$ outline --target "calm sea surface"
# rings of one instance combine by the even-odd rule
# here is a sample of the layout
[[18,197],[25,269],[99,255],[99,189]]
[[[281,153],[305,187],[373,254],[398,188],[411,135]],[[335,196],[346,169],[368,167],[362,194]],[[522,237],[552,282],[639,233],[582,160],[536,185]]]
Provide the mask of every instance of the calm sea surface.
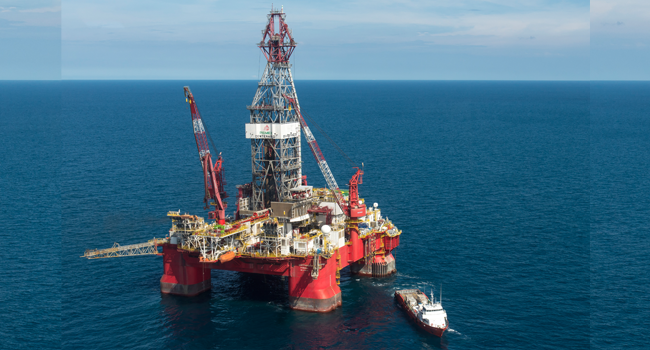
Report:
[[[355,162],[366,165],[361,194],[369,203],[378,202],[384,213],[404,231],[396,254],[398,274],[387,278],[361,278],[342,271],[343,307],[324,315],[289,310],[286,281],[279,278],[213,270],[211,292],[192,298],[160,295],[161,258],[149,256],[88,261],[79,257],[87,249],[142,242],[166,235],[170,225],[166,212],[173,209],[204,215],[202,174],[182,87],[189,84],[219,152],[223,154],[230,208],[234,208],[235,185],[251,181],[250,144],[243,135],[257,81],[66,81],[62,82],[0,82],[0,225],[0,262],[0,348],[130,349],[342,349],[474,349],[643,348],[649,341],[647,332],[650,315],[649,227],[650,209],[650,83],[528,82],[374,82],[298,81],[296,86],[302,107]],[[395,289],[417,287],[440,291],[452,326],[441,340],[419,331],[393,302]],[[319,132],[315,134],[339,183],[346,183],[354,171]],[[308,149],[303,146],[304,170],[311,185],[326,185]]]

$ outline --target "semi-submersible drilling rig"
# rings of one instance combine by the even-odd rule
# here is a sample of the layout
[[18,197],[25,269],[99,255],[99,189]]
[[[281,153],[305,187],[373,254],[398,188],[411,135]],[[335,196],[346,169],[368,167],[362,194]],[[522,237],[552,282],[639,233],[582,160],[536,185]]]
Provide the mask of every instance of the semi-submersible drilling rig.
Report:
[[[395,260],[391,252],[398,245],[401,232],[388,219],[383,217],[376,204],[368,207],[359,196],[358,187],[362,182],[363,171],[357,168],[347,191],[340,189],[313,135],[303,118],[292,78],[290,58],[296,44],[286,23],[284,11],[271,10],[259,46],[268,61],[249,111],[251,121],[245,125],[245,137],[251,140],[252,182],[238,187],[237,207],[233,220],[227,219],[223,173],[223,160],[220,154],[214,159],[209,147],[208,138],[193,95],[188,87],[183,88],[190,107],[194,134],[204,175],[206,209],[209,209],[209,222],[198,216],[171,212],[167,214],[173,222],[168,237],[138,244],[86,251],[83,256],[90,259],[150,254],[163,256],[164,273],[160,281],[162,293],[193,296],[211,289],[211,269],[215,269],[284,276],[288,277],[290,306],[295,309],[318,312],[330,311],[341,305],[340,270],[347,266],[356,274],[380,277],[395,273]],[[301,131],[330,189],[308,187],[306,177],[302,175]]]

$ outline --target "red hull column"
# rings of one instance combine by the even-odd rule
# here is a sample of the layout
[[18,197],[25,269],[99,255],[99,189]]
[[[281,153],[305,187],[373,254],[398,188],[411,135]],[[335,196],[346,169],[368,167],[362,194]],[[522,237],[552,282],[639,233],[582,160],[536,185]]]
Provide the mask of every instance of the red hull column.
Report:
[[161,292],[167,294],[171,294],[187,296],[194,296],[211,289],[211,268],[205,268],[196,258],[192,258],[185,254],[178,252],[176,245],[167,244],[163,246],[163,255],[164,273],[160,281]]
[[349,224],[348,231],[349,229],[349,235],[348,258],[348,262],[351,263],[358,261],[363,258],[364,254],[364,244],[362,240],[358,236],[358,229],[356,224]]
[[[363,239],[359,239],[358,219],[366,215],[366,209],[364,205],[356,209],[350,209],[350,219],[348,226],[350,237],[350,246],[349,255],[350,269],[351,273],[367,276],[382,277],[390,275],[396,272],[396,267],[395,260],[391,252],[399,243],[399,236],[395,237],[382,237],[377,234]],[[350,194],[351,198],[350,203],[354,203],[358,202],[358,195],[355,188],[353,192],[353,182],[351,179],[350,186]]]
[[390,253],[384,256],[378,255],[367,259],[362,259],[357,262],[349,265],[351,273],[364,276],[381,277],[388,276],[396,272],[396,265],[395,260],[392,254]]
[[325,263],[319,273],[317,278],[313,279],[311,275],[313,258],[294,262],[290,269],[289,282],[289,298],[291,309],[314,312],[328,312],[335,309],[342,304],[341,291],[336,282],[336,276],[337,266],[336,257],[332,256]]
[[374,252],[374,254],[367,258],[363,258],[355,262],[350,264],[351,273],[365,276],[382,277],[390,275],[396,272],[396,264],[395,259],[391,252],[391,250],[399,244],[399,236],[392,238],[391,237],[371,239],[367,238],[362,241],[361,244],[366,252]]

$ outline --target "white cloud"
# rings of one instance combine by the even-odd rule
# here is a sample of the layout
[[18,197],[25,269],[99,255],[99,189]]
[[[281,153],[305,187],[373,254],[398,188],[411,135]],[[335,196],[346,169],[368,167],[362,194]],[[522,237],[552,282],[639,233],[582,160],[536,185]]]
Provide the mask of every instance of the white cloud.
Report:
[[56,13],[61,11],[61,6],[53,6],[49,7],[44,7],[27,9],[19,10],[19,12],[26,13],[48,13],[53,12],[51,13]]
[[[539,0],[509,1],[505,0],[480,1],[458,0],[423,1],[407,0],[392,1],[384,0],[361,0],[329,5],[289,1],[284,4],[288,25],[296,31],[295,36],[299,41],[329,45],[365,43],[374,44],[389,40],[395,42],[429,41],[444,45],[517,46],[539,46],[568,47],[589,45],[589,7],[563,3],[552,4]],[[182,2],[134,1],[118,0],[99,3],[77,0],[64,2],[62,40],[86,41],[113,40],[138,41],[142,40],[163,41],[175,40],[190,42],[229,42],[254,43],[261,38],[259,31],[264,27],[269,5],[265,2],[256,7],[235,2],[217,3],[208,1]],[[537,38],[524,43],[518,38],[531,36]]]
[[84,24],[89,27],[94,28],[102,28],[115,29],[119,29],[124,28],[124,26],[121,22],[117,21],[94,21],[90,20],[88,21],[84,21]]
[[650,36],[650,1],[644,0],[591,0],[591,32],[596,35],[605,34],[621,36]]
[[539,39],[534,45],[566,46],[583,44],[587,46],[589,38],[589,29],[588,14],[570,13],[532,13],[530,14],[522,14],[515,16],[507,14],[499,15],[470,15],[452,20],[441,20],[437,23],[469,28],[468,29],[432,35],[439,41],[444,38],[444,42],[451,45],[455,43],[475,45],[491,45],[496,46],[521,44],[515,40],[521,37],[534,37]]
[[17,6],[13,7],[0,7],[0,19],[3,19],[11,21],[13,26],[20,27],[61,27],[61,19],[60,6],[48,7],[40,7],[28,8],[24,6],[21,7]]

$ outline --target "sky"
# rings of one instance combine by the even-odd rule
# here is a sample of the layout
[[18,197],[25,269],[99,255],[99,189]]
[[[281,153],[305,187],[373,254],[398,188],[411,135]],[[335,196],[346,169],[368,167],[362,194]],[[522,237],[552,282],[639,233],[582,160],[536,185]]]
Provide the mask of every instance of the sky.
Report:
[[650,80],[650,0],[593,0],[591,4],[591,76],[592,80]]
[[61,79],[61,12],[60,1],[29,0],[29,4],[24,1],[14,1],[0,0],[0,80],[32,80],[36,79],[49,80]]
[[[646,63],[650,57],[650,0],[489,0],[416,0],[284,1],[273,6],[284,8],[287,22],[298,44],[292,59],[294,79],[432,80],[650,80],[650,71]],[[0,0],[0,79],[258,79],[264,59],[256,45],[261,39],[272,2],[262,1],[75,0]]]

